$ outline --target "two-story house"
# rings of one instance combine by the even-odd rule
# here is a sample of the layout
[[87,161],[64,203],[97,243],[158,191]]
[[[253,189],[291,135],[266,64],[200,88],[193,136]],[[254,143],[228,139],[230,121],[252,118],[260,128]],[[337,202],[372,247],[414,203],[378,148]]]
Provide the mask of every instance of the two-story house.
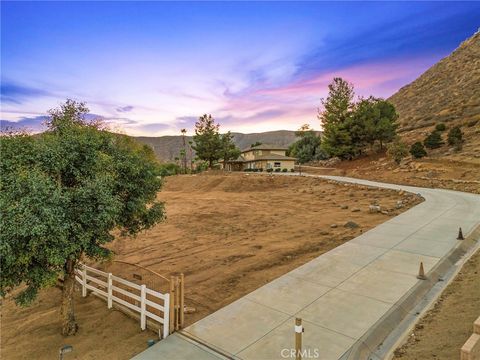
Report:
[[285,169],[289,170],[294,169],[294,165],[296,158],[286,156],[287,149],[288,148],[276,145],[261,145],[242,150],[241,155],[236,160],[229,161],[225,164],[221,163],[226,170],[235,171],[241,171],[247,169],[261,169],[265,171],[268,169]]

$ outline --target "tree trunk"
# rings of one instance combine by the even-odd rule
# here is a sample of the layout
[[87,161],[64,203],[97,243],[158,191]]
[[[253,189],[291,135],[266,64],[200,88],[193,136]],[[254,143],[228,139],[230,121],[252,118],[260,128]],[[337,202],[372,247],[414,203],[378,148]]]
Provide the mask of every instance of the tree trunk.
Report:
[[77,332],[78,326],[75,319],[74,308],[74,296],[75,274],[74,270],[75,268],[75,262],[72,260],[67,260],[65,267],[65,273],[63,285],[62,296],[61,310],[62,328],[62,335],[66,336],[73,335]]

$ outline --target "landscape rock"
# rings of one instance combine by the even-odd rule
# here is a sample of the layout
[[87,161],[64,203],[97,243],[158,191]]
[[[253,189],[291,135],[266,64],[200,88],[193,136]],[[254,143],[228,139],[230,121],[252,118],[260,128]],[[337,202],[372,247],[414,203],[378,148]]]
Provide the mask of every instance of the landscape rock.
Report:
[[336,228],[339,226],[336,224],[331,224],[330,227],[332,228]]
[[381,212],[381,207],[378,205],[370,205],[369,208],[369,213],[377,213]]
[[348,209],[348,205],[341,205],[340,208],[343,209]]
[[346,228],[354,229],[359,227],[360,226],[356,223],[352,221],[349,221],[345,223],[344,226]]
[[353,207],[352,212],[359,212],[362,211],[358,208],[354,208]]

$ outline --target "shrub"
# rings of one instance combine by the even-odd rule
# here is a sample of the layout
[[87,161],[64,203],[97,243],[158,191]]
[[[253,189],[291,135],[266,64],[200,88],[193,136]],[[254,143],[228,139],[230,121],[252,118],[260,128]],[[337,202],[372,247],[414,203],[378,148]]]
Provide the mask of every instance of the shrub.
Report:
[[276,168],[275,171],[275,172],[279,172],[282,170],[280,168]]
[[454,146],[456,150],[460,150],[464,141],[463,138],[463,134],[459,126],[455,126],[449,131],[447,140],[449,145]]
[[158,165],[158,166],[156,170],[158,175],[162,177],[175,175],[181,173],[181,167],[178,165],[174,163],[166,163]]
[[444,143],[441,136],[440,132],[436,131],[434,131],[426,137],[424,141],[424,144],[426,148],[433,149],[438,148]]
[[271,172],[274,170],[271,168],[267,168],[266,170],[267,172]]
[[424,145],[420,142],[415,142],[410,148],[410,153],[413,157],[418,159],[423,157],[427,155]]
[[435,130],[441,132],[446,130],[446,125],[444,123],[440,123],[436,125]]
[[282,171],[283,172],[288,172],[288,169],[287,168],[283,168]]
[[291,173],[295,172],[295,170],[293,167],[291,170],[290,168],[290,172],[293,172]]
[[400,163],[402,159],[408,155],[408,150],[407,145],[397,138],[392,143],[388,145],[387,152],[388,155],[398,164]]
[[258,170],[259,172],[263,172],[263,168],[259,168]]

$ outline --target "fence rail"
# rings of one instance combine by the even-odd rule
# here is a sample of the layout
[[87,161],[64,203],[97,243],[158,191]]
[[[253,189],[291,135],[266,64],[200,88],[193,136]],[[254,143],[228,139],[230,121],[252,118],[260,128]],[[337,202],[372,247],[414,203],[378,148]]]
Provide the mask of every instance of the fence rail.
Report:
[[173,310],[170,303],[170,294],[164,294],[148,288],[145,284],[139,285],[108,273],[82,264],[76,271],[75,279],[82,287],[82,297],[87,296],[87,289],[96,294],[100,295],[106,299],[108,308],[112,308],[114,302],[126,307],[131,310],[140,314],[140,326],[142,330],[146,329],[147,318],[152,320],[161,324],[162,331],[160,334],[162,338],[166,338],[169,334],[170,328],[170,316]]

